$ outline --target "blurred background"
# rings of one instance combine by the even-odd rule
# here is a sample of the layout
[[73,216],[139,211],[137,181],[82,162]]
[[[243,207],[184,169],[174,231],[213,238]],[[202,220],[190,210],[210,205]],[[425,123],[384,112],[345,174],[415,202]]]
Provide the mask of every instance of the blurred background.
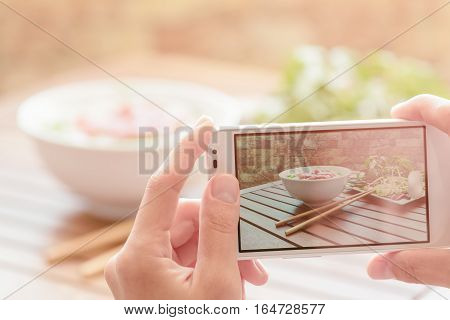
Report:
[[[161,118],[169,124],[171,120],[151,113],[141,118],[142,102],[134,93],[110,77],[147,79],[151,82],[132,83],[134,88],[189,123],[202,113],[210,114],[220,122],[227,118],[229,123],[290,122],[388,117],[391,105],[420,93],[431,93],[450,98],[450,5],[444,8],[390,43],[385,44],[442,5],[444,0],[341,0],[218,1],[196,0],[96,0],[66,0],[52,1],[0,0],[0,173],[0,294],[14,298],[112,298],[101,275],[106,260],[119,249],[129,232],[129,223],[114,232],[106,247],[94,244],[79,255],[73,255],[21,289],[17,289],[48,266],[79,246],[81,241],[126,212],[124,208],[139,201],[147,177],[137,173],[137,147],[129,142],[130,125],[156,125]],[[269,284],[262,288],[248,287],[248,298],[259,298],[383,298],[402,299],[440,298],[435,289],[419,285],[406,285],[392,281],[376,282],[369,280],[364,270],[370,254],[295,260],[268,260],[266,264],[271,274]],[[18,106],[28,97],[51,87],[79,81],[107,79],[108,83],[86,83],[63,92],[57,90],[29,101],[19,116],[19,123],[32,139],[23,134],[16,124]],[[205,180],[193,180],[189,188],[198,197]],[[90,113],[94,107],[105,110],[106,121]],[[83,109],[82,118],[65,119],[75,109]],[[356,62],[383,45],[383,49],[361,63]],[[346,73],[328,85],[328,81],[348,69]],[[294,108],[289,108],[305,97],[309,98]],[[36,122],[54,121],[39,127]],[[90,206],[99,200],[103,206]],[[302,281],[291,281],[297,274]]]
[[[268,91],[285,93],[284,97],[297,98],[359,57],[363,56],[392,38],[438,7],[443,2],[438,0],[361,1],[351,0],[336,1],[326,0],[312,1],[284,0],[275,2],[254,0],[244,1],[235,0],[214,2],[203,0],[180,0],[172,2],[151,0],[135,1],[101,0],[93,2],[82,0],[41,1],[37,2],[15,0],[8,2],[17,10],[81,53],[105,68],[131,73],[144,73],[154,54],[179,55],[230,62],[234,64],[268,69],[280,76],[279,82],[272,81]],[[434,91],[442,94],[447,93],[450,79],[450,40],[447,36],[450,22],[450,10],[443,10],[384,48],[395,54],[405,64],[401,70],[391,70],[397,62],[377,56],[362,66],[365,76],[372,71],[387,82],[389,94],[395,96],[410,95],[419,91]],[[92,76],[104,76],[93,66],[16,14],[4,7],[0,11],[0,72],[0,95],[38,83],[47,81],[58,75],[77,72]],[[319,46],[326,50],[336,47],[353,50],[355,57],[346,62],[346,57],[335,57],[336,63],[332,66],[321,66],[320,57],[311,58],[311,54],[305,53],[298,58],[314,68],[302,82],[308,82],[302,90],[295,90],[295,75],[299,71],[292,59],[296,49],[304,45]],[[288,120],[296,120],[335,117],[335,111],[328,112],[318,111],[318,115],[292,115]],[[351,96],[341,88],[337,91],[348,101],[339,103],[344,107],[363,98]],[[361,76],[355,80],[357,86],[364,86],[367,79]],[[380,91],[380,83],[372,83],[373,88],[364,88],[368,91]],[[361,117],[374,117],[379,115],[367,110]],[[409,61],[410,58],[420,59],[425,65]],[[398,80],[406,80],[403,89]],[[194,71],[185,66],[186,74]],[[414,88],[414,76],[419,80]],[[329,52],[321,52],[326,59]]]

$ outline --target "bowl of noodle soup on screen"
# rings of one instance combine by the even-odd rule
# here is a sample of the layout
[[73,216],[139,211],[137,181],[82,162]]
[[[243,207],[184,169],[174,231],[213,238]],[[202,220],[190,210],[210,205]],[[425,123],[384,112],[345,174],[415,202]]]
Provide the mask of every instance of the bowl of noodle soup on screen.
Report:
[[290,169],[283,171],[279,174],[284,186],[291,196],[300,200],[310,207],[317,207],[328,203],[340,194],[343,190],[348,180],[351,170],[347,168],[338,166],[308,166]]

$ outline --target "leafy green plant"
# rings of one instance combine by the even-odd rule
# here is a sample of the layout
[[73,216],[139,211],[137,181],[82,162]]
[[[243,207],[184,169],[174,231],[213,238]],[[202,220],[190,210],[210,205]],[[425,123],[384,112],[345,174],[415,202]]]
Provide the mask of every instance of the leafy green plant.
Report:
[[[286,112],[275,122],[294,122],[351,119],[368,119],[389,117],[389,111],[392,106],[401,101],[421,93],[428,93],[446,97],[450,96],[450,88],[439,76],[430,65],[425,62],[409,58],[401,58],[388,51],[381,51],[376,53],[356,66],[352,67],[362,57],[350,49],[340,47],[329,49],[317,46],[302,46],[295,50],[287,62],[283,72],[280,94],[281,104],[280,112]],[[276,112],[266,110],[255,115],[254,120],[259,122],[270,121]],[[289,108],[315,91],[320,88],[317,92],[295,107],[289,110]],[[328,84],[329,80],[342,73],[344,73]]]

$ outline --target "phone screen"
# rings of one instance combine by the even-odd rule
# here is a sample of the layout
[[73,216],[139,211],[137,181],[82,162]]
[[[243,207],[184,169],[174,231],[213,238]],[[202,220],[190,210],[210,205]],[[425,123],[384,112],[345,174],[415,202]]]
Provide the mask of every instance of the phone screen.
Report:
[[304,131],[241,133],[234,135],[235,171],[241,188],[239,234],[239,252],[255,252],[345,247],[352,247],[420,243],[430,242],[427,191],[427,173],[425,128],[421,126],[409,127]]

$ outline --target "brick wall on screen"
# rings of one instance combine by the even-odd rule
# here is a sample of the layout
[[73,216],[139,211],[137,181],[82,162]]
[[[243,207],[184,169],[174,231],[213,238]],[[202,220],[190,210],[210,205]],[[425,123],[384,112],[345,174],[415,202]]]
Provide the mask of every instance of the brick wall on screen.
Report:
[[245,188],[273,181],[278,180],[278,173],[286,169],[310,165],[337,165],[347,167],[353,170],[363,170],[365,160],[371,155],[398,156],[406,157],[414,163],[417,170],[424,170],[424,156],[422,130],[414,128],[396,129],[360,130],[310,133],[294,133],[270,135],[263,134],[239,136],[236,141],[236,161],[241,188]]

